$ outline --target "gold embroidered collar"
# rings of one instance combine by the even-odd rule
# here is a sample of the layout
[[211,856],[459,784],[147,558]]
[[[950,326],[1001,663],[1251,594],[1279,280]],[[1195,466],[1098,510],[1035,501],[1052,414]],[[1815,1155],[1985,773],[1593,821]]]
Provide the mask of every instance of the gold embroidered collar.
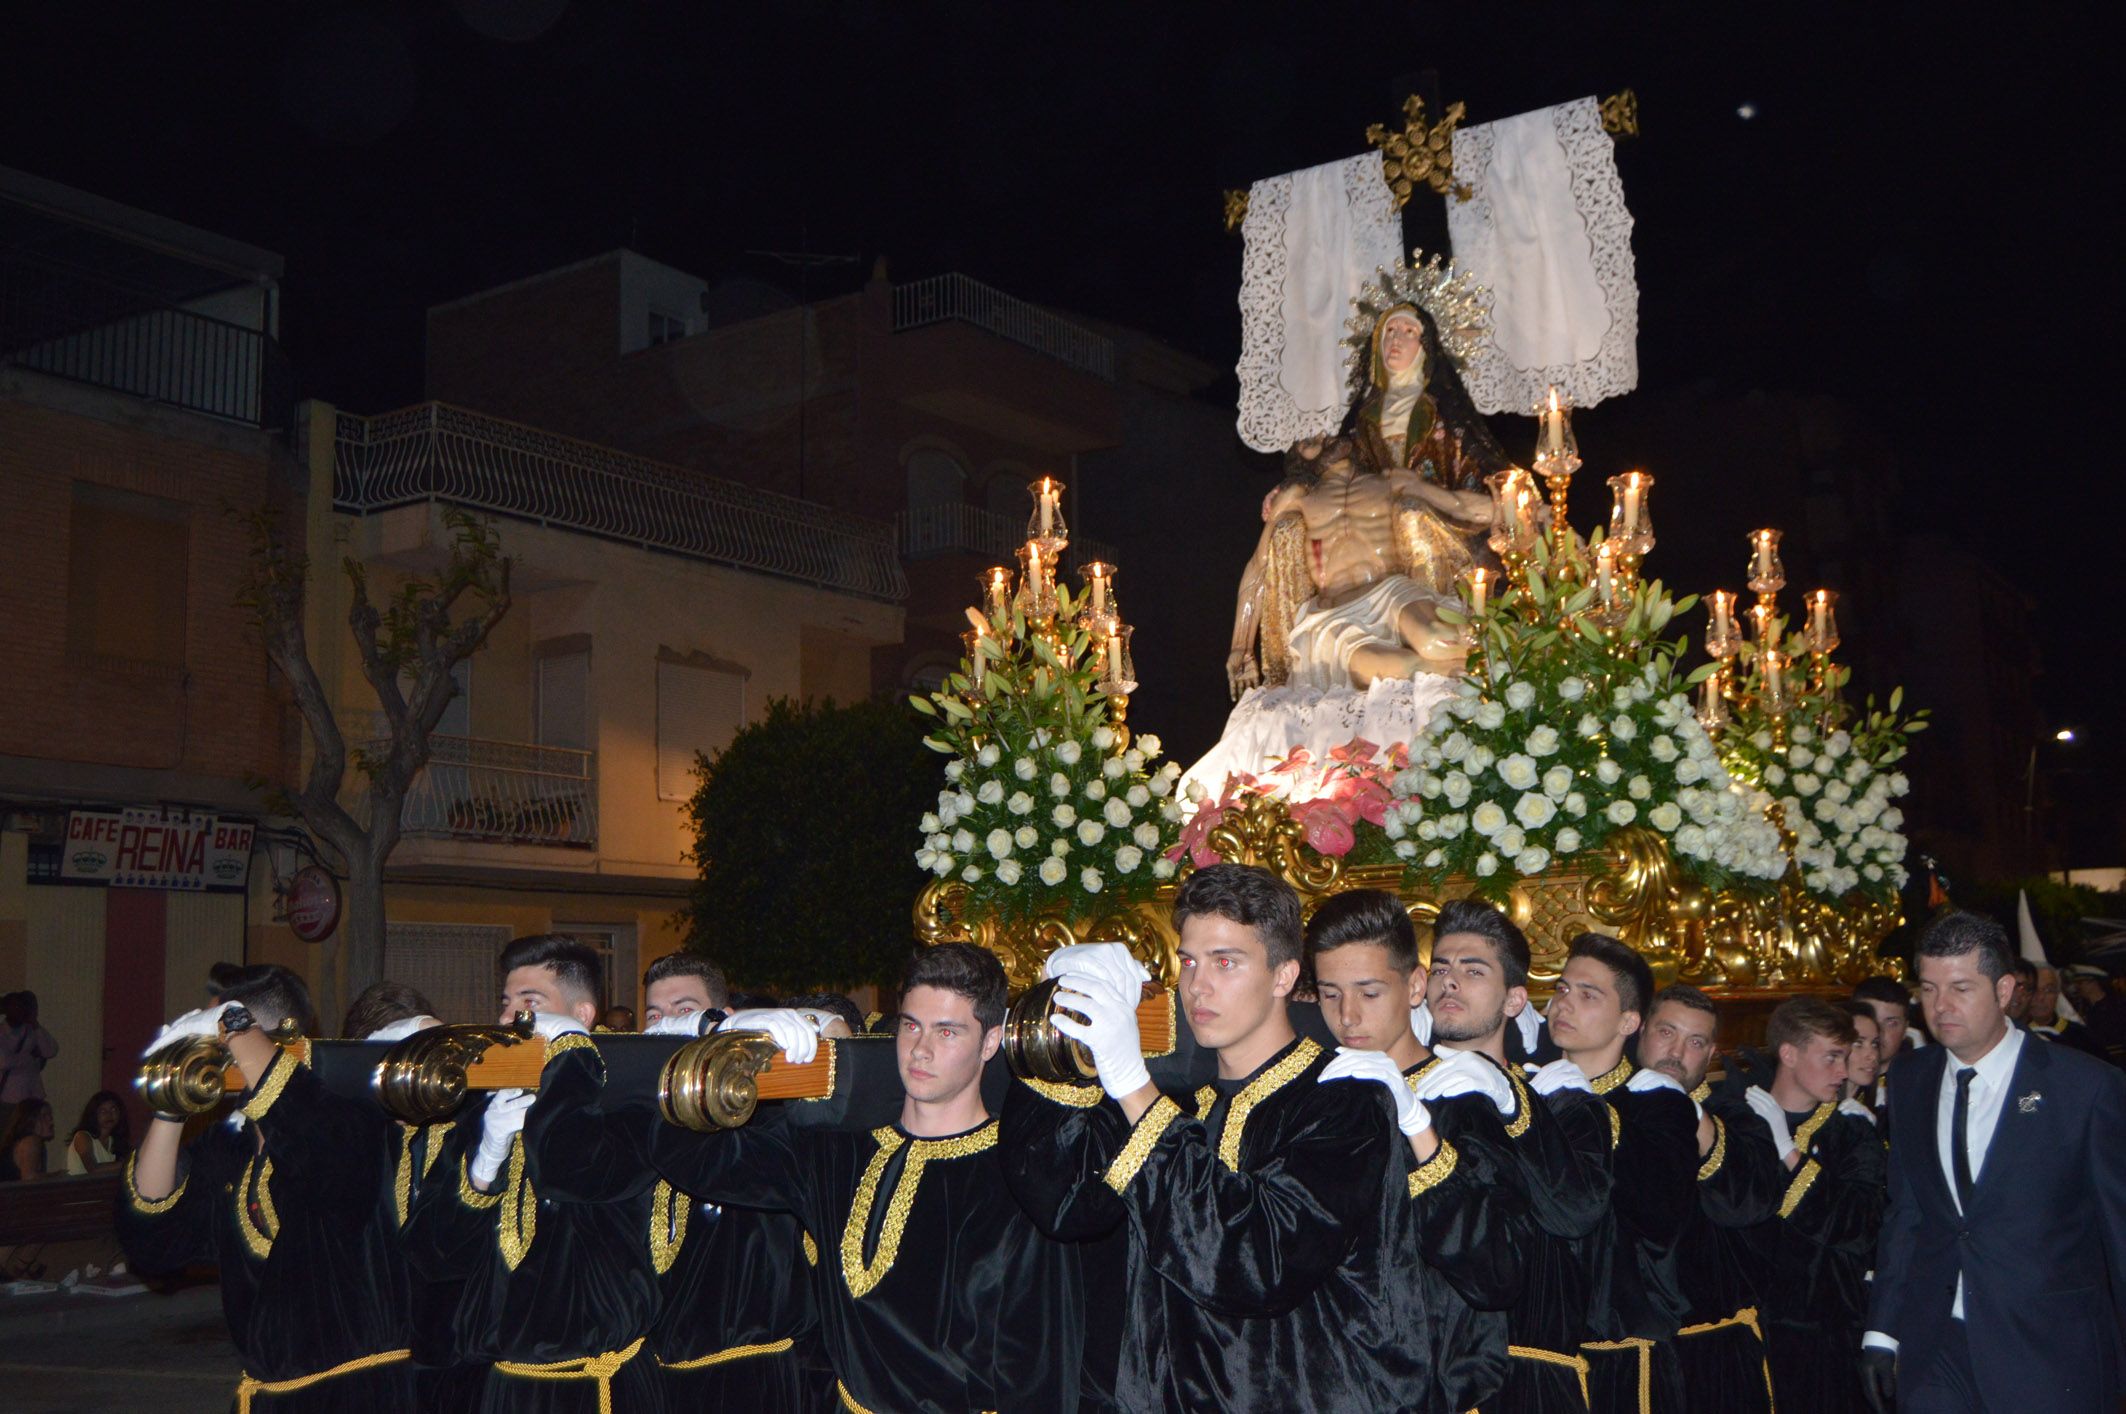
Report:
[[1255,1107],[1297,1078],[1323,1053],[1321,1046],[1310,1038],[1300,1038],[1282,1057],[1267,1064],[1255,1074],[1231,1100],[1218,1143],[1219,1158],[1230,1170],[1238,1173],[1241,1145],[1247,1119]]
[[1699,1085],[1690,1092],[1690,1098],[1701,1105],[1711,1097],[1712,1089],[1710,1081],[1701,1081]]
[[1606,1095],[1627,1081],[1634,1072],[1634,1068],[1628,1058],[1620,1057],[1616,1066],[1599,1076],[1590,1078],[1591,1089],[1598,1095]]
[[[930,1162],[951,1160],[978,1154],[996,1146],[999,1123],[992,1118],[966,1134],[940,1139],[912,1138],[895,1126],[883,1126],[871,1133],[878,1147],[860,1179],[840,1243],[841,1270],[851,1297],[861,1299],[886,1276],[895,1261],[925,1166]],[[883,1176],[894,1154],[905,1147],[908,1152],[887,1205],[875,1253],[868,1264],[863,1260],[863,1244]]]

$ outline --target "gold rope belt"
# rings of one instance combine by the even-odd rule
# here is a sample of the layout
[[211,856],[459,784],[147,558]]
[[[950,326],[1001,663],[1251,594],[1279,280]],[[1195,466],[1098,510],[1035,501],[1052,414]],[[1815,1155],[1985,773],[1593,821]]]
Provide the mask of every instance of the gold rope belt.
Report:
[[1635,1350],[1637,1354],[1637,1407],[1640,1414],[1651,1414],[1651,1366],[1653,1342],[1647,1338],[1627,1337],[1617,1341],[1582,1342],[1581,1350],[1608,1351]]
[[252,1398],[258,1394],[277,1394],[294,1392],[324,1381],[361,1370],[410,1360],[410,1349],[400,1349],[359,1357],[318,1373],[284,1380],[262,1381],[244,1372],[240,1377],[237,1389],[237,1414],[250,1414]]
[[1708,1333],[1730,1327],[1747,1327],[1760,1343],[1760,1356],[1768,1397],[1768,1408],[1776,1414],[1776,1403],[1768,1360],[1768,1350],[1758,1318],[1759,1314],[1754,1306],[1744,1306],[1730,1317],[1679,1329],[1678,1338]]
[[1589,1390],[1589,1363],[1582,1357],[1531,1346],[1509,1345],[1508,1352],[1510,1357],[1528,1360],[1571,1368],[1576,1372],[1584,1404],[1592,1405]]
[[612,1414],[611,1380],[615,1373],[638,1353],[647,1337],[639,1337],[621,1351],[568,1360],[539,1364],[504,1361],[495,1361],[492,1367],[496,1372],[516,1377],[543,1380],[593,1379],[598,1383],[599,1414]]
[[761,1355],[785,1353],[794,1347],[794,1338],[785,1338],[776,1342],[736,1346],[707,1355],[677,1362],[666,1362],[659,1358],[657,1362],[662,1369],[674,1371],[690,1371]]

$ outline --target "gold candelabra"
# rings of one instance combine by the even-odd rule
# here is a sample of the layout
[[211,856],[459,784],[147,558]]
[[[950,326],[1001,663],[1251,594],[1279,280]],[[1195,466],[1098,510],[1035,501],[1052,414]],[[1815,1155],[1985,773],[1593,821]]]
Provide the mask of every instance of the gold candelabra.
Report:
[[[1825,710],[1833,727],[1844,713],[1838,691],[1846,673],[1830,659],[1840,642],[1835,616],[1836,592],[1819,588],[1804,596],[1809,612],[1803,633],[1789,640],[1786,620],[1779,611],[1778,596],[1787,581],[1779,549],[1782,532],[1768,527],[1749,532],[1750,555],[1746,584],[1757,600],[1739,617],[1736,593],[1722,589],[1708,594],[1709,623],[1704,647],[1718,666],[1702,687],[1698,713],[1701,724],[1716,737],[1732,723],[1737,711],[1764,717],[1776,748],[1785,747],[1788,717],[1801,708],[1813,706]],[[1809,664],[1806,679],[1797,679],[1795,670],[1798,654],[1806,654]]]

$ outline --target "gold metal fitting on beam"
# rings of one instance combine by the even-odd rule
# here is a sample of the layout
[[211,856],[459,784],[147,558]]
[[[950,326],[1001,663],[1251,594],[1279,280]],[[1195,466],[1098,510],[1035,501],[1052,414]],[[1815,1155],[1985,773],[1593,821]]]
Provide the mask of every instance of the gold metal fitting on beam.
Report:
[[1091,1053],[1081,1042],[1058,1031],[1051,1020],[1057,1005],[1055,998],[1061,979],[1051,977],[1035,983],[1012,1003],[1007,1013],[1001,1046],[1008,1066],[1018,1077],[1057,1083],[1081,1083],[1098,1077]]
[[405,1123],[418,1125],[437,1122],[450,1116],[462,1105],[468,1090],[468,1069],[493,1047],[518,1045],[535,1034],[531,1014],[519,1012],[510,1025],[466,1024],[428,1028],[393,1045],[372,1071],[372,1088],[384,1110]]
[[742,1126],[750,1120],[758,1101],[757,1077],[781,1051],[781,1047],[762,1031],[718,1032],[688,1043],[670,1055],[659,1076],[658,1107],[666,1121],[700,1133]]
[[[213,1036],[191,1036],[174,1041],[144,1058],[135,1084],[142,1099],[156,1115],[178,1121],[211,1111],[221,1103],[230,1090],[231,1058],[225,1034]],[[301,1039],[300,1026],[291,1018],[284,1018],[268,1035],[277,1045],[289,1045]],[[237,1022],[236,1032],[252,1028],[247,1012],[229,1012],[228,1019]]]

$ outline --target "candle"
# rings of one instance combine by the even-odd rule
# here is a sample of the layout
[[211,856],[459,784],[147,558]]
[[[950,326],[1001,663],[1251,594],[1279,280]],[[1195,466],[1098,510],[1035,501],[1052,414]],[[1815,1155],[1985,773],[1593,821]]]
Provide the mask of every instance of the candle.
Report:
[[987,574],[986,601],[991,614],[1002,614],[1008,602],[1010,582],[1010,572],[1002,567],[994,567]]
[[1548,398],[1543,420],[1543,450],[1553,458],[1562,457],[1564,449],[1564,413],[1558,389],[1553,384],[1548,391]]
[[1106,612],[1108,578],[1111,572],[1110,568],[1103,563],[1096,562],[1086,567],[1088,577],[1091,582],[1091,611],[1096,615]]
[[1614,546],[1605,541],[1596,548],[1597,585],[1601,602],[1606,606],[1612,603],[1613,589]]
[[[973,641],[977,641],[988,633],[990,628],[989,621],[978,611],[970,607],[965,610],[968,621],[972,626]],[[970,656],[972,656],[972,647],[970,647]]]
[[1636,535],[1638,531],[1641,500],[1646,479],[1643,473],[1634,470],[1626,475],[1624,491],[1624,530],[1629,535]]
[[1029,591],[1036,599],[1040,598],[1043,581],[1041,546],[1038,542],[1029,543],[1028,571]]
[[1778,577],[1775,557],[1779,534],[1778,530],[1762,529],[1753,533],[1755,553],[1750,577],[1756,581],[1768,581]]
[[1701,724],[1708,732],[1716,729],[1729,721],[1720,676],[1716,674],[1702,683],[1699,718]]
[[1492,572],[1486,567],[1476,567],[1470,571],[1471,603],[1472,614],[1480,616],[1486,612]]
[[1784,655],[1774,649],[1765,649],[1762,664],[1765,683],[1766,704],[1775,709],[1784,703],[1785,695],[1783,675],[1785,664]]
[[1119,632],[1108,636],[1105,641],[1107,672],[1107,677],[1110,682],[1118,683],[1123,680],[1123,667],[1122,640]]
[[1760,602],[1751,606],[1750,615],[1753,621],[1754,636],[1760,644],[1765,644],[1771,635],[1773,628],[1773,621],[1776,611],[1771,605]]
[[1712,612],[1712,631],[1711,638],[1715,641],[1731,641],[1735,635],[1732,611],[1736,596],[1732,591],[1716,590],[1709,595]]

